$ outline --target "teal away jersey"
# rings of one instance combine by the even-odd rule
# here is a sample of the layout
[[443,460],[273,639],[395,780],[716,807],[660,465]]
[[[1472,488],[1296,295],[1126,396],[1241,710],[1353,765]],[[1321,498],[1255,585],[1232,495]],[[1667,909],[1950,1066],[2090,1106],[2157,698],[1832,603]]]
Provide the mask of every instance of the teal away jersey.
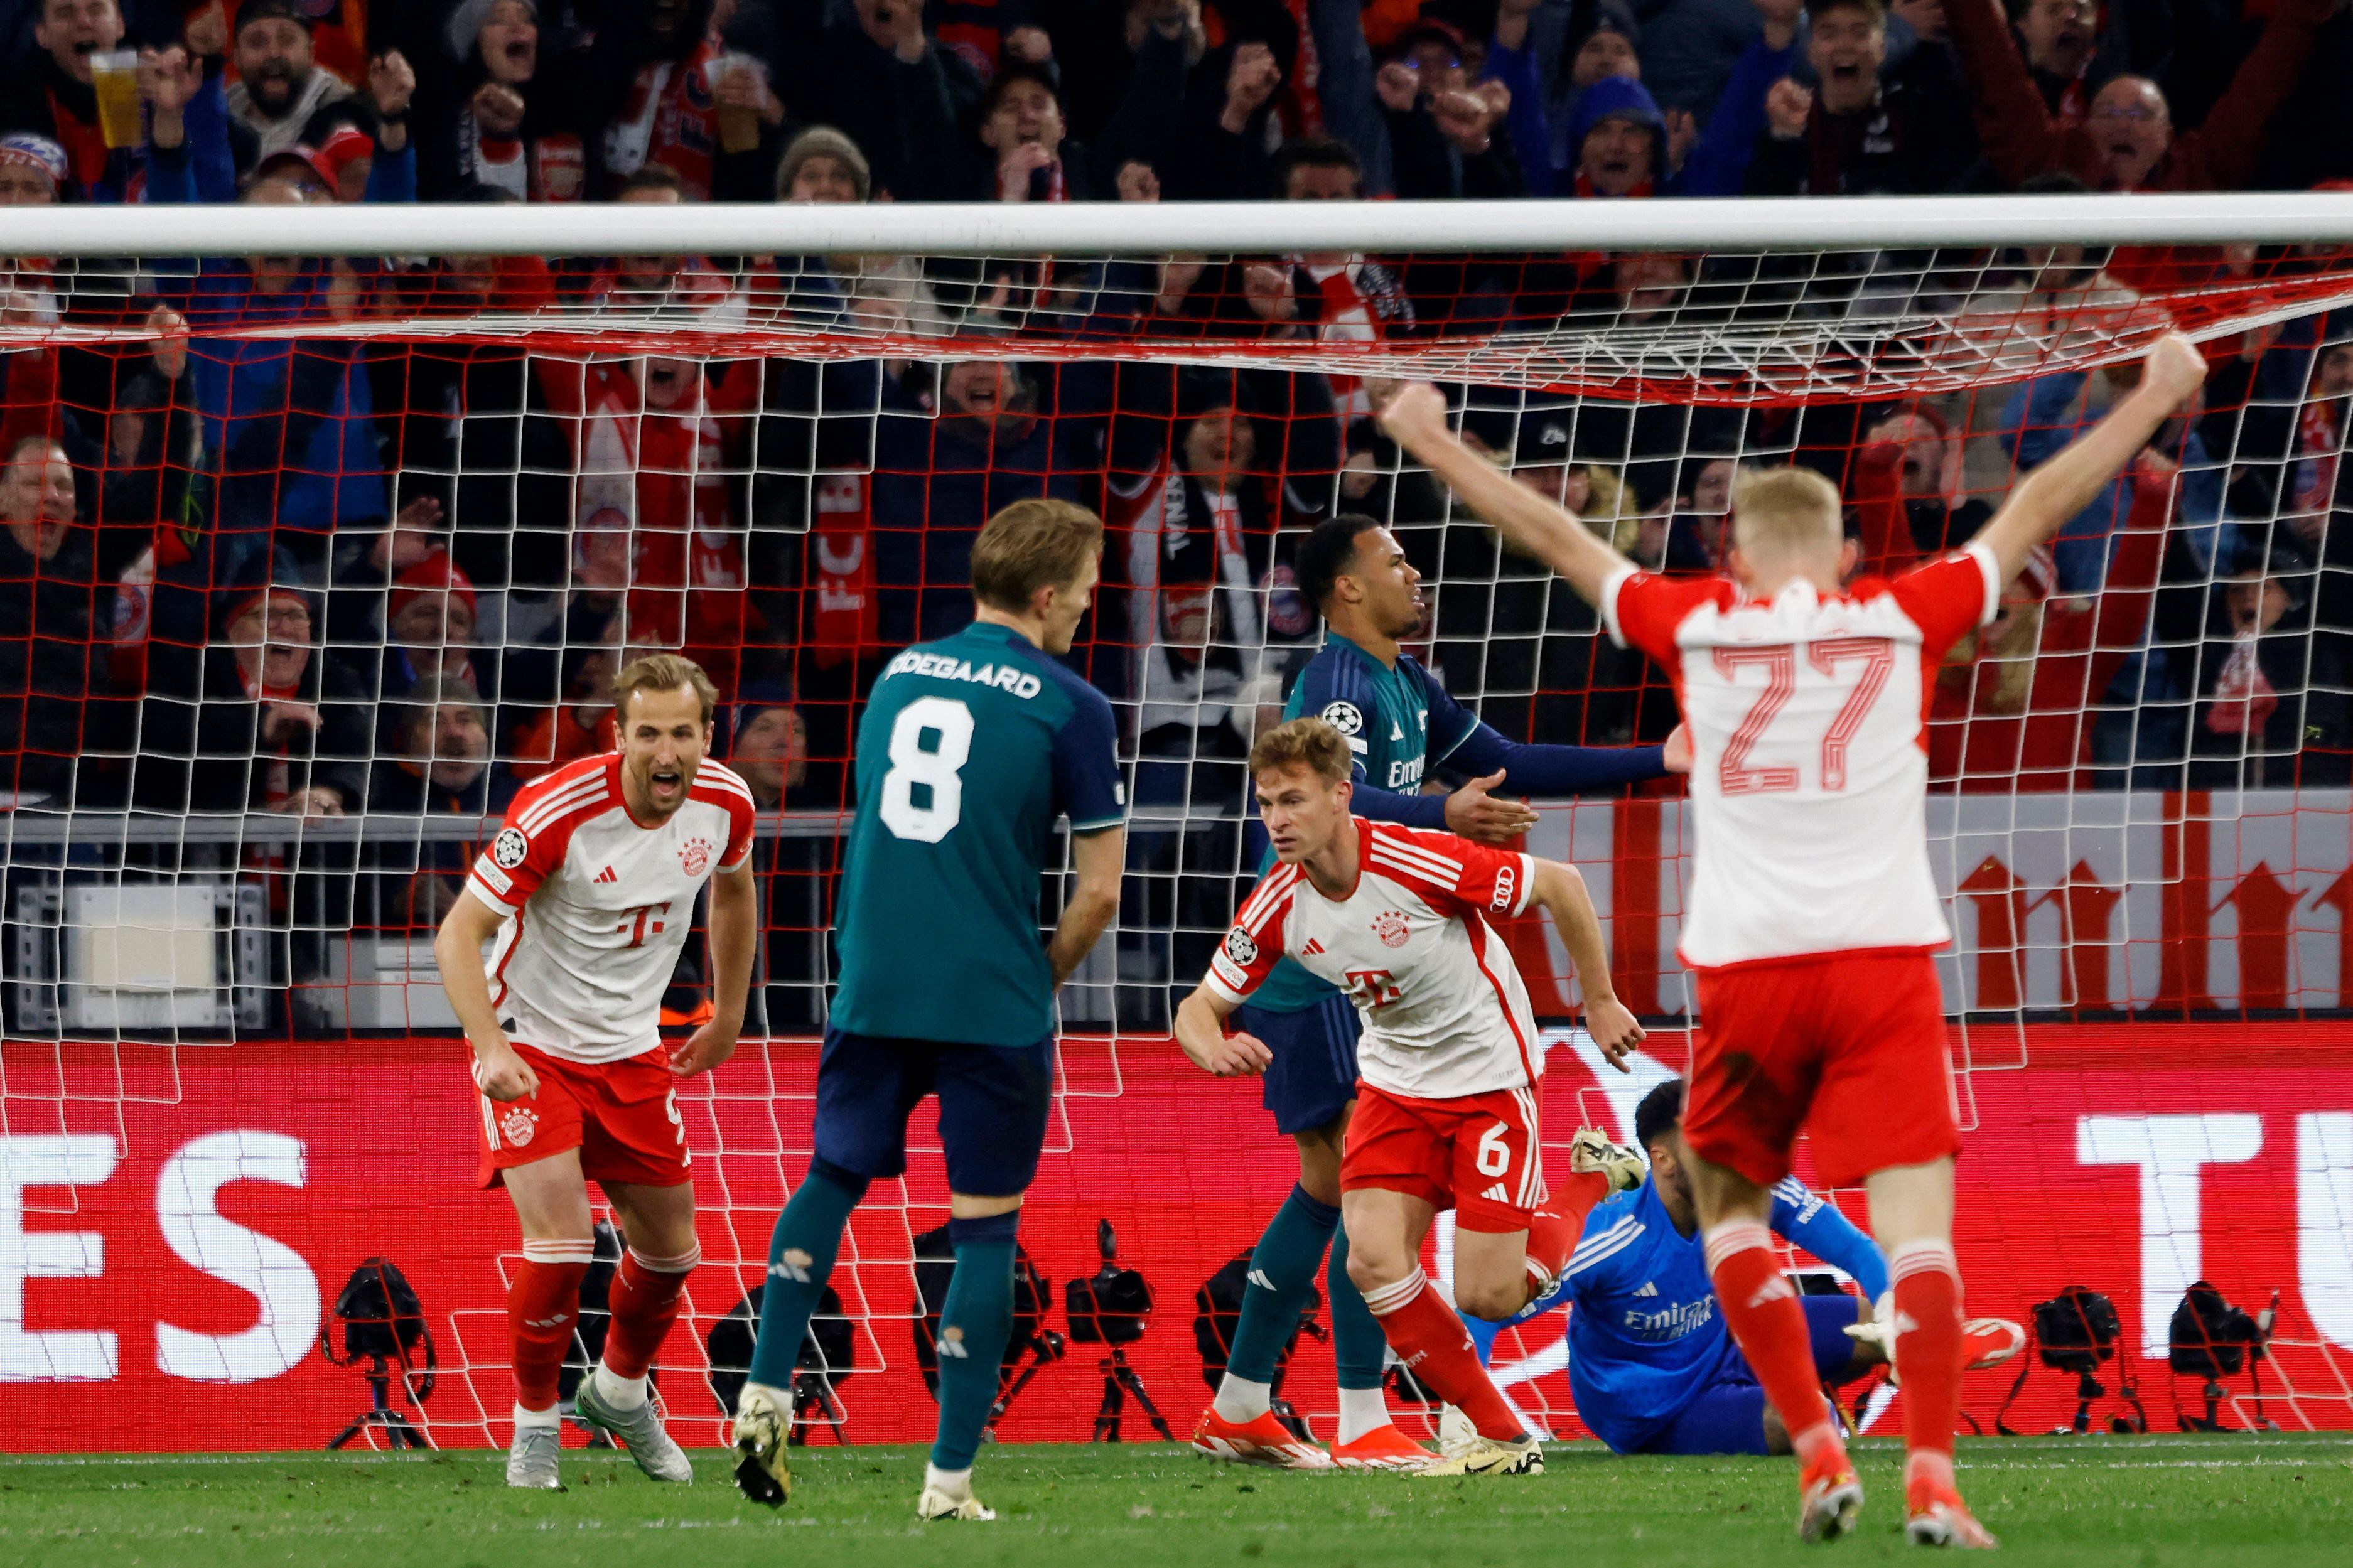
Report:
[[[1410,655],[1400,655],[1393,669],[1335,632],[1297,679],[1284,707],[1284,719],[1318,716],[1335,727],[1351,745],[1357,784],[1398,794],[1419,794],[1427,767],[1443,761],[1478,728],[1477,717],[1454,700]],[[1279,1013],[1303,1011],[1335,994],[1336,989],[1285,957],[1250,1000],[1250,1006]],[[1270,849],[1260,868],[1261,875],[1272,861]]]
[[1032,1046],[1053,1032],[1052,978],[1039,922],[1040,882],[1056,816],[1065,814],[1081,835],[1119,826],[1125,816],[1111,706],[1102,694],[1011,628],[977,622],[949,637],[907,648],[884,667],[860,723],[855,751],[857,813],[849,836],[835,928],[841,969],[830,1016],[833,1026],[862,1035],[1004,1047]]

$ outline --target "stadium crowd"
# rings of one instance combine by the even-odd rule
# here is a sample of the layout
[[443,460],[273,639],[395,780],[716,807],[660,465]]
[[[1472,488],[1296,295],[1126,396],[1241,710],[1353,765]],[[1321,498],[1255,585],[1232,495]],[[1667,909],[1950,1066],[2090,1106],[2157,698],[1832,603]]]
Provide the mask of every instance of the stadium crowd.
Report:
[[[766,807],[839,809],[855,704],[887,652],[968,618],[968,549],[985,517],[1024,494],[1097,507],[1113,525],[1104,590],[1074,659],[1120,705],[1141,803],[1231,813],[1250,739],[1319,632],[1287,563],[1303,525],[1337,510],[1393,521],[1436,591],[1431,661],[1506,734],[1602,743],[1660,741],[1674,724],[1672,693],[1396,455],[1369,419],[1371,389],[1347,376],[1000,356],[1025,332],[1362,342],[1600,321],[1635,331],[1769,302],[1786,317],[1865,323],[1897,308],[2012,321],[2120,306],[2183,278],[2314,272],[2326,258],[2253,251],[2090,253],[1820,258],[1803,277],[1752,258],[1307,256],[1095,263],[820,257],[0,261],[0,748],[17,805],[321,815],[496,811],[525,778],[609,742],[605,680],[631,652],[678,647],[706,664],[733,703],[721,740]],[[2329,98],[2353,72],[2353,25],[2338,0],[0,0],[0,203],[1143,201],[2297,188],[2353,175],[2353,131]],[[1953,653],[1936,700],[1941,785],[2210,787],[2346,782],[2353,637],[2352,329],[2318,315],[2215,343],[2208,399],[2071,526],[1999,622]],[[1713,571],[1739,468],[1798,460],[1841,485],[1864,563],[1886,569],[1967,540],[2016,471],[2064,445],[2115,397],[2129,371],[2060,371],[1974,394],[1805,408],[1630,405],[1470,388],[1463,425],[1503,464],[1663,570]],[[595,321],[623,317],[722,330],[754,321],[986,339],[986,359],[678,357],[594,352]],[[577,350],[267,333],[270,323],[565,309]],[[37,328],[139,324],[151,341],[79,345]]]

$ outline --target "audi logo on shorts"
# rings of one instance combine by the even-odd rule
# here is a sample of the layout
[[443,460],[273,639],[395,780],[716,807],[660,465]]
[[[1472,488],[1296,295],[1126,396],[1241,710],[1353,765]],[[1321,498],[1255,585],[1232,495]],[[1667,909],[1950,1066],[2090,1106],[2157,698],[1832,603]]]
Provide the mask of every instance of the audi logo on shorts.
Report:
[[1227,957],[1236,964],[1245,969],[1254,963],[1258,955],[1258,948],[1254,940],[1242,930],[1237,928],[1229,931],[1224,942],[1224,951]]
[[1493,892],[1491,900],[1491,908],[1497,911],[1509,911],[1515,900],[1516,873],[1514,868],[1507,865],[1499,868],[1495,877]]

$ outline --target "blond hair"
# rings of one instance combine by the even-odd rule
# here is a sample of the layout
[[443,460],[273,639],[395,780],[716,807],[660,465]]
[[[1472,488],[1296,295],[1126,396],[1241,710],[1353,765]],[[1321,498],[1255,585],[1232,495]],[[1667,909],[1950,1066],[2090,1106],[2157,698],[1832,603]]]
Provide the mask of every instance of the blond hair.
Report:
[[702,722],[708,726],[712,721],[718,700],[717,689],[703,669],[692,660],[675,653],[648,654],[629,662],[615,677],[612,689],[615,709],[620,720],[627,722],[628,698],[640,691],[670,691],[691,687],[699,698]]
[[1785,560],[1825,548],[1835,553],[1843,537],[1843,508],[1838,490],[1826,478],[1808,468],[1789,466],[1743,472],[1736,476],[1731,497],[1734,542],[1745,554]]
[[1252,747],[1248,762],[1253,780],[1266,772],[1304,766],[1331,783],[1345,782],[1353,773],[1353,761],[1347,742],[1333,725],[1319,718],[1301,717],[1285,721],[1260,734]]
[[974,543],[971,556],[972,591],[983,605],[1008,613],[1027,614],[1037,589],[1069,584],[1077,579],[1084,563],[1103,552],[1103,526],[1094,513],[1072,502],[1041,498],[1015,501],[988,520]]

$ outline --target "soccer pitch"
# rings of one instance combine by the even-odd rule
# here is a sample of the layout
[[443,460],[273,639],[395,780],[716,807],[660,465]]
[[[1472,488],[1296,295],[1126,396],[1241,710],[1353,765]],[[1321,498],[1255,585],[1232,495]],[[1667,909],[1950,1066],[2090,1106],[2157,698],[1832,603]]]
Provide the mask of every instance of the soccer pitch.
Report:
[[[912,1516],[921,1451],[881,1447],[800,1450],[794,1504],[776,1513],[737,1499],[721,1453],[698,1451],[693,1489],[655,1487],[620,1456],[566,1450],[564,1493],[512,1493],[502,1486],[503,1455],[476,1450],[416,1457],[288,1455],[0,1459],[0,1564],[367,1563],[371,1568],[789,1562],[924,1565],[1096,1564],[1103,1568],[1198,1568],[1228,1563],[1293,1568],[1614,1563],[1647,1568],[1820,1557],[1874,1562],[1913,1553],[1901,1537],[1896,1444],[1869,1439],[1857,1447],[1858,1468],[1873,1493],[1857,1537],[1810,1549],[1794,1539],[1794,1478],[1788,1460],[1613,1458],[1588,1443],[1555,1447],[1545,1477],[1525,1480],[1431,1481],[1386,1475],[1290,1475],[1217,1465],[1169,1446],[1024,1446],[986,1449],[977,1479],[997,1523],[918,1525]],[[1961,1458],[1963,1489],[2013,1563],[2160,1565],[2353,1563],[2353,1437],[2302,1436],[2111,1437],[1965,1442]]]

